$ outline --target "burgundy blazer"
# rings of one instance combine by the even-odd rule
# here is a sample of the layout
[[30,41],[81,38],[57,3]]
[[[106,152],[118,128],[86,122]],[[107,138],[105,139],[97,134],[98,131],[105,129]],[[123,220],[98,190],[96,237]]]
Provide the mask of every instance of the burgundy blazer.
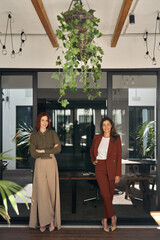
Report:
[[[119,136],[115,141],[113,141],[113,137],[110,137],[109,145],[108,148],[108,152],[106,157],[107,161],[107,171],[109,179],[110,180],[114,180],[115,178],[115,176],[121,176],[121,167],[122,151],[121,140]],[[100,143],[103,136],[103,134],[98,134],[100,135],[95,135],[90,149],[90,153],[92,164],[95,159],[96,161],[96,158],[98,154],[98,148]]]

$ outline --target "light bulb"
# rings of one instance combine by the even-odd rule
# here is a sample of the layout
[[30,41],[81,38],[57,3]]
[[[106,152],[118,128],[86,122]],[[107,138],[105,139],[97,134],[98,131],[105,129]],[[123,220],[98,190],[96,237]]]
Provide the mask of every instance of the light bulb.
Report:
[[134,79],[132,76],[131,84],[134,85],[135,84]]
[[8,17],[9,18],[11,23],[14,23],[14,20],[12,16],[11,12],[9,12]]
[[11,13],[12,12],[9,12],[8,17],[10,20],[12,18]]
[[14,23],[15,21],[13,17],[11,19],[11,23]]
[[144,56],[147,60],[149,53],[149,52],[148,50]]
[[11,57],[14,58],[15,58],[15,52],[16,51],[12,50]]
[[25,45],[25,40],[22,39],[21,42],[21,46],[24,47]]
[[154,58],[156,57],[153,57],[152,62],[153,65],[156,65],[157,63],[156,59]]
[[4,45],[3,44],[2,50],[2,54],[5,55],[7,54],[6,46]]
[[2,50],[2,54],[5,55],[7,55],[7,53],[6,49],[4,50]]
[[19,48],[19,50],[18,54],[21,55],[22,55],[22,48]]
[[22,40],[26,41],[27,37],[27,36],[23,30],[21,33],[21,40]]
[[23,30],[21,33],[21,46],[24,47],[26,39],[27,39],[27,36],[24,32]]
[[145,32],[143,35],[144,42],[146,42],[148,37],[148,32]]

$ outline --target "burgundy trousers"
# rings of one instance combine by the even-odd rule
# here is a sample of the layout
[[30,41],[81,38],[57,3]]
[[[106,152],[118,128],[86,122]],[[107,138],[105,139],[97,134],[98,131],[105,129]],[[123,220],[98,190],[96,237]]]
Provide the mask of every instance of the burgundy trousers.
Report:
[[115,215],[114,212],[112,201],[113,199],[115,187],[115,180],[110,181],[108,178],[107,170],[107,166],[106,164],[107,160],[98,160],[98,162],[95,167],[95,171],[96,179],[98,183],[100,189],[100,193],[103,200],[103,218],[110,218]]

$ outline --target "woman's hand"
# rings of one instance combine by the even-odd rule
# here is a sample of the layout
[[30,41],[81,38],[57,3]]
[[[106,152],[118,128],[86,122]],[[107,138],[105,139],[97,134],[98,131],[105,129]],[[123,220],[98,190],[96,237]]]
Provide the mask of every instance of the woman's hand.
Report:
[[41,153],[45,153],[45,150],[42,150],[36,149],[36,152]]
[[93,165],[96,165],[98,162],[98,160],[94,160],[93,163]]
[[54,148],[58,147],[58,144],[56,144],[55,143]]
[[120,177],[119,176],[115,176],[115,184],[116,184],[120,182]]

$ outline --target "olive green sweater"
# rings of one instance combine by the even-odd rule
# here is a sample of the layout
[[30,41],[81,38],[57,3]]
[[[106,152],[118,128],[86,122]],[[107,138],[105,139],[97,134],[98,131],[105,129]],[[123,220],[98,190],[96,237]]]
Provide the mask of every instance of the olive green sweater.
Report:
[[[30,139],[30,150],[29,148],[32,157],[35,158],[49,158],[50,156],[50,154],[57,154],[61,152],[61,144],[58,136],[56,132],[52,130],[46,130],[44,133],[40,132],[40,131],[32,133]],[[36,149],[41,150],[45,150],[45,153],[40,153],[36,152]],[[55,144],[58,144],[58,147],[55,147],[54,149]]]

